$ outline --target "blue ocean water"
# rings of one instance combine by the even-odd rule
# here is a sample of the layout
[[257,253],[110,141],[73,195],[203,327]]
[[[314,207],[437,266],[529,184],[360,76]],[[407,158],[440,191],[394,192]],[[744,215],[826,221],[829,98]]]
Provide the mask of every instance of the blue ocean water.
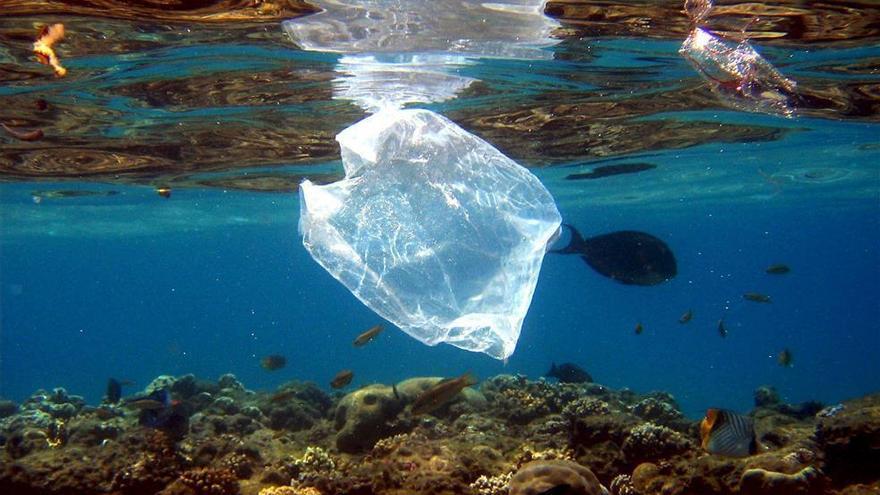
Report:
[[[689,416],[697,417],[709,406],[749,410],[755,387],[773,384],[787,402],[818,400],[831,403],[878,390],[880,338],[880,146],[876,124],[801,117],[793,119],[732,111],[719,107],[643,118],[777,127],[789,131],[777,141],[709,144],[620,157],[657,164],[656,170],[592,181],[569,181],[565,176],[596,164],[588,160],[534,170],[556,198],[565,219],[589,236],[624,229],[645,230],[668,242],[678,258],[679,275],[655,287],[622,286],[597,274],[575,256],[547,255],[516,353],[505,363],[448,346],[426,347],[391,326],[364,349],[350,344],[358,333],[381,321],[308,257],[297,232],[298,200],[296,194],[245,192],[212,188],[180,188],[166,201],[147,186],[82,182],[4,182],[0,188],[0,395],[20,401],[37,389],[62,386],[97,403],[108,377],[133,380],[139,389],[157,375],[190,373],[209,378],[232,372],[251,389],[271,389],[288,380],[311,380],[323,386],[342,368],[355,370],[354,386],[427,375],[522,373],[534,378],[546,372],[552,362],[575,362],[609,387],[671,391]],[[693,74],[677,56],[674,42],[598,41],[604,54],[594,61],[575,64],[551,61],[527,64],[538,75],[528,79],[510,77],[523,67],[515,62],[484,60],[462,72],[495,85],[496,96],[475,96],[429,106],[441,113],[549,90],[591,92],[591,81],[568,81],[572,70],[603,72],[626,69],[642,75],[631,83],[655,82],[670,88]],[[119,195],[32,200],[33,190],[115,190]],[[791,75],[804,76],[831,56],[820,50],[808,56],[792,52]],[[213,108],[184,114],[188,119],[245,119],[248,109]],[[245,60],[251,52],[235,46],[187,54],[216,61],[226,54]],[[73,63],[118,67],[126,78],[155,78],[156,74],[123,71],[124,60],[94,58]],[[259,359],[268,354],[285,354],[289,365],[273,373],[260,368]],[[315,64],[316,56],[290,50],[275,53],[281,60]],[[133,120],[145,118],[143,111],[115,101],[115,109]],[[745,291],[770,294],[771,305],[743,301]],[[793,367],[780,367],[775,356],[787,347],[794,356]],[[763,270],[775,262],[791,266],[789,275],[769,275]],[[834,52],[835,60],[878,55],[875,47],[871,53]],[[251,66],[226,67],[201,65],[199,71],[252,70]],[[669,64],[646,66],[645,53],[657,54]],[[695,318],[684,326],[677,319],[690,308]],[[722,317],[730,333],[723,339],[716,329]],[[182,53],[171,51],[154,55],[178,61]],[[306,105],[282,109],[290,114],[313,108]],[[170,119],[169,113],[154,109],[151,118]],[[340,170],[336,161],[317,166]],[[636,336],[637,322],[646,330]]]

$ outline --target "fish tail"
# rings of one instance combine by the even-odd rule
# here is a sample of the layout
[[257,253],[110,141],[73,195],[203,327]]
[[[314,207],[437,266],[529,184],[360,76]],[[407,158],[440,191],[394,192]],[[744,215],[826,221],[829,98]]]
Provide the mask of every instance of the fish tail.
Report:
[[585,241],[583,237],[577,229],[570,224],[564,223],[562,225],[570,230],[570,237],[568,245],[562,248],[549,250],[549,252],[563,254],[571,254],[580,253],[579,247],[583,245]]

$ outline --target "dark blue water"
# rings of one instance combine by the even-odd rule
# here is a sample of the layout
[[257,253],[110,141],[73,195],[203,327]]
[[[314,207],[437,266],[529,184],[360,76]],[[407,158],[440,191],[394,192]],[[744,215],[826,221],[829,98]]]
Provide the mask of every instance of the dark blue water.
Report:
[[[98,402],[107,376],[131,379],[141,386],[157,375],[192,373],[211,378],[231,371],[251,388],[272,388],[289,379],[312,380],[324,386],[341,367],[355,369],[355,384],[394,381],[417,375],[523,373],[537,378],[556,360],[582,364],[600,383],[642,391],[670,390],[692,416],[711,405],[748,409],[754,387],[771,384],[789,401],[815,399],[833,402],[877,389],[880,301],[880,222],[874,200],[815,205],[803,200],[788,204],[711,204],[651,209],[636,207],[581,207],[564,214],[587,234],[625,228],[642,229],[666,239],[677,255],[680,272],[675,280],[658,287],[626,287],[597,275],[575,256],[548,255],[517,350],[506,366],[488,357],[446,346],[426,347],[392,327],[364,349],[351,346],[355,334],[380,321],[308,257],[296,233],[296,196],[195,191],[177,194],[173,201],[189,204],[193,217],[217,215],[234,195],[235,213],[248,221],[267,215],[264,223],[226,224],[179,231],[99,232],[77,236],[25,235],[4,238],[0,262],[3,284],[2,313],[2,395],[20,400],[38,388],[60,386]],[[78,219],[97,229],[101,221],[137,225],[169,203],[154,201],[147,191],[128,190],[123,198],[139,206],[110,218],[88,217]],[[259,368],[259,358],[273,352],[288,356],[288,367],[272,374]],[[3,201],[30,200],[23,185],[3,185]],[[747,290],[772,295],[772,304],[758,304],[741,300]],[[778,261],[793,267],[790,275],[765,275],[765,267]],[[780,367],[774,356],[784,348],[792,349],[794,367]],[[119,197],[68,199],[67,203],[116,203]],[[715,329],[721,316],[731,333],[723,340]],[[682,326],[677,320],[688,308],[694,311],[694,321]],[[65,208],[44,203],[21,208]],[[645,326],[642,336],[633,332],[637,321]]]
[[[20,401],[37,389],[62,386],[97,403],[108,377],[133,380],[140,389],[157,375],[193,373],[206,379],[232,372],[251,389],[271,389],[288,380],[311,380],[325,387],[339,369],[354,369],[354,386],[424,375],[523,373],[536,379],[554,362],[576,362],[609,387],[671,391],[691,417],[714,405],[748,410],[756,386],[774,385],[788,402],[819,400],[832,403],[880,389],[880,176],[880,135],[876,124],[800,117],[793,119],[729,111],[720,105],[709,110],[652,115],[645,118],[775,127],[789,131],[778,141],[704,145],[624,157],[657,165],[656,170],[593,181],[566,181],[564,176],[586,169],[588,160],[535,171],[557,199],[564,218],[589,236],[624,229],[646,230],[669,243],[678,258],[679,276],[657,287],[622,286],[597,274],[575,256],[547,255],[516,352],[507,364],[448,346],[426,347],[386,323],[386,332],[363,349],[351,346],[355,335],[381,321],[311,259],[297,234],[298,200],[295,194],[253,193],[193,188],[176,189],[170,200],[158,198],[151,187],[86,183],[0,182],[0,395]],[[429,106],[442,114],[552,91],[589,94],[595,88],[611,98],[643,92],[650,100],[649,82],[670,89],[696,74],[676,55],[677,43],[601,39],[593,44],[598,58],[585,62],[481,61],[461,73],[484,80],[495,92]],[[244,106],[167,112],[110,99],[104,105],[120,115],[97,127],[111,134],[141,119],[246,121],[264,110]],[[178,51],[150,52],[151,72],[133,72],[141,55],[72,59],[72,69],[87,70],[91,62],[105,72],[108,93],[120,81],[172,76],[155,68],[180,62]],[[877,47],[855,50],[771,51],[794,77],[831,77],[816,66],[877,56]],[[225,59],[246,60],[252,52],[224,46],[185,53],[221,64],[199,66],[204,73],[254,70],[256,66],[219,63]],[[32,191],[53,189],[116,190],[121,194],[32,201]],[[290,50],[272,51],[284,63],[331,67],[335,57]],[[69,96],[62,80],[43,86],[6,86],[0,94],[46,90]],[[259,359],[269,353],[287,355],[289,366],[273,373],[260,369]],[[277,108],[287,118],[319,108],[309,103]],[[771,305],[744,301],[744,291],[770,294]],[[780,367],[775,356],[786,347],[794,354],[793,367]],[[786,276],[767,275],[764,270],[775,262],[793,268]],[[691,308],[694,320],[682,326],[677,319]],[[716,329],[721,317],[730,333],[723,339]],[[646,330],[639,336],[633,330],[640,321]],[[326,163],[324,169],[340,170],[339,163]]]

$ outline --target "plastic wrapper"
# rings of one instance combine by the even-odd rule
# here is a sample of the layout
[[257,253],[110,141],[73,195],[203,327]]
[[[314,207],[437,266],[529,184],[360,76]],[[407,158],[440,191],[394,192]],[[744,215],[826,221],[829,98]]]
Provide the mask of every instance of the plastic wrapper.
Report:
[[678,52],[693,65],[708,83],[711,90],[726,105],[739,110],[777,114],[789,117],[793,116],[798,98],[796,91],[796,83],[782,75],[772,64],[765,59],[746,41],[734,42],[711,33],[698,25],[707,19],[713,6],[710,0],[685,0],[684,7],[692,22],[692,29]]
[[443,342],[503,360],[513,353],[533,294],[547,244],[558,230],[562,219],[549,192],[534,175],[482,140],[439,115],[426,110],[385,110],[353,125],[338,135],[346,178],[322,187],[306,181],[300,187],[301,208],[299,225],[305,246],[315,260],[371,309],[423,343],[433,345]]
[[363,0],[355,3],[337,0],[312,0],[323,11],[304,17],[285,21],[282,25],[293,41],[306,50],[343,53],[443,53],[495,57],[508,57],[526,59],[547,59],[552,57],[552,53],[541,50],[541,46],[552,46],[558,42],[549,36],[560,23],[543,15],[544,0],[500,0],[494,3],[475,0]]
[[281,25],[292,41],[305,50],[346,54],[337,63],[338,77],[333,81],[334,98],[350,100],[371,114],[386,108],[400,108],[413,103],[439,103],[453,98],[476,80],[461,73],[478,57],[494,57],[539,60],[552,58],[552,51],[542,49],[558,43],[550,35],[560,24],[543,15],[543,0],[505,0],[490,3],[473,0],[366,0],[355,3],[335,0],[313,0],[322,12],[286,21]]

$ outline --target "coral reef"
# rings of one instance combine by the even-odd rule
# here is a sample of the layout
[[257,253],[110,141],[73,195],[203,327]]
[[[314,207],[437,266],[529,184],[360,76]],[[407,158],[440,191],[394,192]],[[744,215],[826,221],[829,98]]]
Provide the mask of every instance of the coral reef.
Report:
[[91,405],[62,389],[38,391],[19,405],[0,401],[0,492],[20,495],[86,493],[189,495],[371,495],[375,494],[494,495],[529,493],[607,493],[614,495],[861,495],[880,491],[880,394],[820,409],[815,403],[785,405],[767,386],[761,389],[759,405],[752,413],[762,451],[747,458],[724,458],[706,454],[699,446],[697,421],[683,417],[672,395],[659,392],[642,395],[626,389],[613,390],[596,383],[558,383],[509,375],[491,377],[428,414],[413,416],[408,404],[440,378],[414,378],[392,385],[373,384],[344,395],[329,395],[311,383],[290,382],[271,392],[252,392],[231,374],[212,381],[187,375],[158,377],[141,392],[170,389],[180,423],[143,424],[136,409],[110,404]]

